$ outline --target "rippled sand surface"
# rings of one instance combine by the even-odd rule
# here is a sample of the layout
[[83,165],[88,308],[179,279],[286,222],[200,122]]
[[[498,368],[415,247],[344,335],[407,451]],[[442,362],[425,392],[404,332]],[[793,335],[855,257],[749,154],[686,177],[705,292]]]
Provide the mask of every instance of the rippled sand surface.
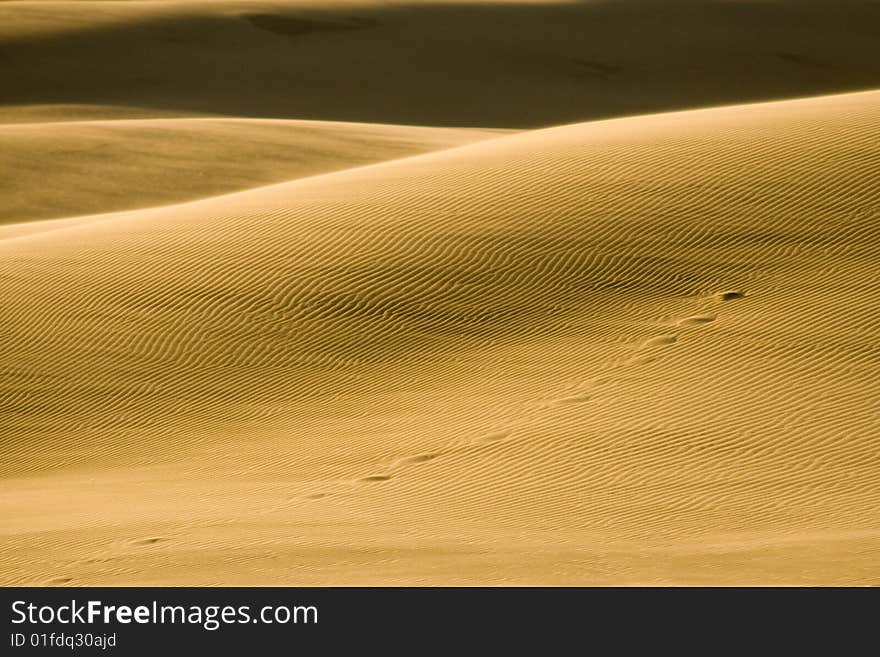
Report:
[[[835,3],[453,2],[444,4],[13,1],[0,4],[0,48],[18,58],[0,118],[0,583],[60,585],[509,585],[877,584],[880,550],[878,313],[873,298],[880,264],[880,65],[867,55],[880,10],[869,2],[844,2],[859,23],[841,22]],[[660,15],[670,28],[665,37],[646,27]],[[240,64],[216,54],[234,43]]]

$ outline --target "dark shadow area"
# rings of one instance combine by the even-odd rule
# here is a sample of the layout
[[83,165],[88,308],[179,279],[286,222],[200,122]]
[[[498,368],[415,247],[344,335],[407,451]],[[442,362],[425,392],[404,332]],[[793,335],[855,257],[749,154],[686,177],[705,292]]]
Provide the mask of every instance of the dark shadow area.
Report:
[[375,23],[366,19],[351,19],[347,22],[341,21],[327,21],[303,19],[294,16],[270,14],[246,14],[242,16],[250,21],[256,27],[284,36],[296,37],[313,32],[322,32],[345,31],[365,28]]
[[784,0],[777,2],[715,2],[707,0],[617,0],[564,4],[421,4],[314,11],[262,7],[259,13],[223,14],[209,5],[166,10],[166,16],[136,19],[84,32],[48,32],[39,38],[0,41],[0,104],[58,103],[123,105],[170,111],[261,117],[298,118],[434,125],[526,128],[631,114],[880,87],[880,3],[872,0]]

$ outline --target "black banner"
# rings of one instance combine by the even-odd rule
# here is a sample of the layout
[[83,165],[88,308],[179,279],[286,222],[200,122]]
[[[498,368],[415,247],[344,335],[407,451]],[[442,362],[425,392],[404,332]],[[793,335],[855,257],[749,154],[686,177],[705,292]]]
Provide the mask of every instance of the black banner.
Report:
[[2,590],[5,634],[0,655],[69,654],[156,655],[160,650],[176,654],[238,654],[251,649],[269,650],[269,654],[293,654],[307,648],[321,653],[358,647],[366,654],[413,654],[442,646],[469,654],[466,648],[475,639],[496,647],[531,648],[544,652],[551,646],[584,645],[576,654],[593,653],[598,641],[614,641],[622,652],[637,645],[695,645],[696,637],[710,634],[727,645],[737,642],[765,646],[774,637],[784,645],[806,639],[812,643],[833,636],[835,643],[872,632],[877,598],[876,589],[744,589],[424,588],[7,588]]

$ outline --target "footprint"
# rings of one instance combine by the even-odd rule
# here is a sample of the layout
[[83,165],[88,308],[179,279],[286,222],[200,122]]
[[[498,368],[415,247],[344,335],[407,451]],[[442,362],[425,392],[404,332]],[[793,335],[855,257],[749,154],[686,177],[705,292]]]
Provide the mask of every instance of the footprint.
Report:
[[359,479],[358,482],[363,483],[370,483],[387,481],[393,478],[389,475],[371,475]]
[[113,558],[104,556],[105,557],[94,557],[86,558],[80,562],[87,565],[97,564],[101,563],[101,564],[110,562]]
[[725,302],[744,298],[746,295],[742,291],[734,290],[730,290],[721,292],[714,294],[713,298],[719,301]]
[[497,442],[508,438],[512,432],[508,430],[502,430],[481,436],[473,441],[477,444],[487,444]]
[[403,458],[396,462],[394,466],[400,466],[424,463],[437,458],[440,454],[430,453],[423,453],[425,454],[420,454]]
[[692,326],[710,323],[715,321],[718,317],[716,315],[709,313],[696,315],[685,318],[676,323],[680,326]]
[[678,339],[676,335],[663,335],[657,336],[646,341],[641,346],[641,348],[650,348],[666,346],[676,343]]
[[591,399],[590,395],[585,393],[581,393],[557,399],[550,403],[554,406],[560,406],[576,404],[587,402]]

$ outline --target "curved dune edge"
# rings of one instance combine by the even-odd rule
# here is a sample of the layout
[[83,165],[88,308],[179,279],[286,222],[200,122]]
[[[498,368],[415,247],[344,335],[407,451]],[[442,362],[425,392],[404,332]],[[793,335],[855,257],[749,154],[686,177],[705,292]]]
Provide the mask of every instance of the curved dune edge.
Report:
[[[191,200],[450,147],[504,134],[498,130],[457,129],[314,121],[213,118],[165,119],[155,119],[37,123],[0,125],[0,164],[7,186],[0,209],[0,224],[71,217],[156,206]],[[0,236],[33,229],[0,229]]]
[[7,320],[0,325],[0,362],[7,379],[1,435],[9,448],[3,467],[2,583],[101,584],[859,584],[874,583],[880,555],[876,445],[876,314],[863,298],[876,276],[880,121],[880,91],[566,126],[170,208],[114,215],[111,220],[0,243],[5,272],[0,288]]

